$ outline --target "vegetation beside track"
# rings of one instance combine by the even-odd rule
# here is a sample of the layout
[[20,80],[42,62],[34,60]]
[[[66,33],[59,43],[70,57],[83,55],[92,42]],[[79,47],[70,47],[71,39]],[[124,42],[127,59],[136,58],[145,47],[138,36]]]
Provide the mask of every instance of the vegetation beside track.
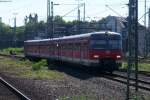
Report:
[[[150,72],[150,63],[140,62],[138,67],[139,69],[139,71],[143,71]],[[122,69],[127,69],[127,62],[123,62],[123,64],[121,68]],[[133,68],[132,67],[132,69],[133,69]]]
[[[11,51],[12,52],[15,53],[13,54],[20,56],[18,55],[22,56],[24,52],[24,48],[10,48],[12,47],[0,50],[0,53],[3,54],[9,55]],[[146,71],[150,72],[150,58],[146,59],[141,59],[139,62],[139,70],[142,71]],[[121,69],[127,69],[127,61],[124,61],[122,65]],[[35,67],[34,66],[38,65],[39,64],[34,64],[33,67],[35,68],[36,71],[36,68],[40,67],[41,66]]]
[[[0,56],[0,72],[2,72],[17,76],[26,78],[39,79],[62,79],[64,78],[64,74],[56,71],[54,70],[48,70],[47,66],[42,66],[42,64],[40,62],[36,63],[31,62],[27,60],[22,60],[14,59],[6,57]],[[33,67],[36,67],[37,66],[39,67],[40,65],[40,69],[36,70],[35,71]]]
[[19,55],[23,55],[24,51],[24,50],[23,46],[22,48],[15,48],[9,47],[11,48],[6,48],[1,50],[0,53],[5,54],[10,54],[11,51],[13,54]]

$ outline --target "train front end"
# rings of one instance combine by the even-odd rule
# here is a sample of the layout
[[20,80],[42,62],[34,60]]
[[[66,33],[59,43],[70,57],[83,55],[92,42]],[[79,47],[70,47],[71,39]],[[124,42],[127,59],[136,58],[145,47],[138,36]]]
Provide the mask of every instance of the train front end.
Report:
[[122,64],[122,39],[120,34],[119,33],[111,32],[106,32],[102,33],[98,34],[100,33],[98,33],[91,35],[90,42],[90,59],[92,63],[92,65],[99,67],[102,70],[113,71],[118,69]]

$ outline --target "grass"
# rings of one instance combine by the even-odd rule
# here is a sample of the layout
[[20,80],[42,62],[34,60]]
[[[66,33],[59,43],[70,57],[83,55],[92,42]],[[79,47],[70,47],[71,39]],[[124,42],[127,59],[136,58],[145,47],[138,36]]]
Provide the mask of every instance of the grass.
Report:
[[33,71],[32,65],[33,67],[34,63],[27,60],[23,61],[19,60],[17,60],[10,58],[0,56],[0,72],[9,73],[12,75],[14,75],[20,77],[35,79],[62,79],[64,78],[64,74],[60,72],[53,70],[48,70],[48,68],[46,67],[44,67],[40,69],[35,71],[34,69]]
[[86,99],[91,100],[96,100],[96,97],[92,96],[79,95],[81,96],[77,96],[67,97],[62,97],[58,99],[61,100],[88,100]]
[[40,60],[42,61],[37,62],[32,65],[32,69],[35,71],[37,71],[41,69],[42,69],[48,65],[46,60],[44,59]]
[[[138,66],[140,72],[141,71],[149,71],[150,73],[150,63],[148,63],[140,62]],[[123,62],[122,68],[120,69],[127,69],[127,62]],[[133,69],[133,68],[132,67],[132,69]]]
[[138,94],[134,93],[136,94],[132,94],[130,98],[130,100],[150,100],[150,96],[146,97],[145,96],[140,94],[139,92]]
[[38,71],[32,71],[22,72],[22,76],[36,79],[62,79],[63,77],[63,73],[60,73],[56,71],[44,70],[40,70]]

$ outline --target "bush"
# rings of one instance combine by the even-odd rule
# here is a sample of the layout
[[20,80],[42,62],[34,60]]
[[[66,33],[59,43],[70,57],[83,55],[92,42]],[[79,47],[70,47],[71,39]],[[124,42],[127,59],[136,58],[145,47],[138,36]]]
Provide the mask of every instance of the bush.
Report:
[[11,52],[13,52],[15,54],[20,54],[24,52],[24,49],[22,48],[7,48],[2,50],[4,51],[2,52],[9,54]]
[[37,71],[42,69],[47,66],[47,61],[45,60],[40,60],[42,61],[37,62],[32,65],[32,69],[35,71]]

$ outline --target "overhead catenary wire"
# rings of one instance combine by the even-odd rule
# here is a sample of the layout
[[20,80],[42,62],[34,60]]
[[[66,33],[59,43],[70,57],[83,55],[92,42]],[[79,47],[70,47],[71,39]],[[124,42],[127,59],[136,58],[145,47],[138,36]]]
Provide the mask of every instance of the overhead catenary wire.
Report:
[[[75,8],[71,10],[62,16],[63,17],[64,17],[73,12],[77,9],[79,8],[77,7],[75,7]],[[83,6],[83,5],[82,3],[79,7]]]

